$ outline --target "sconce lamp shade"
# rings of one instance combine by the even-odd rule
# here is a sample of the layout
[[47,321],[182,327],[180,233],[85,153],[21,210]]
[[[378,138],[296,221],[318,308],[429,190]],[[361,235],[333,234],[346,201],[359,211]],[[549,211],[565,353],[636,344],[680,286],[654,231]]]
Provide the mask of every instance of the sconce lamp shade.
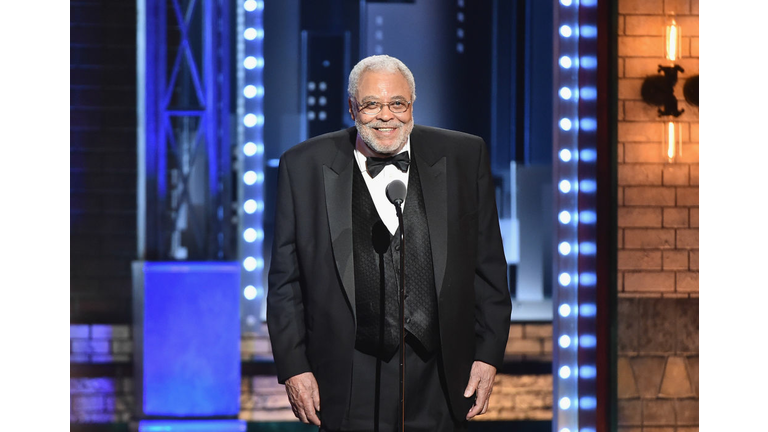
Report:
[[697,107],[699,106],[699,74],[687,79],[683,87],[683,92],[685,99],[688,103]]
[[668,97],[669,91],[669,84],[667,78],[663,75],[652,75],[645,78],[641,87],[641,97],[648,104],[656,106],[662,106]]
[[645,78],[641,87],[641,97],[648,104],[661,107],[658,109],[659,116],[670,116],[679,117],[684,111],[684,109],[678,109],[677,99],[674,93],[674,89],[678,79],[678,73],[685,71],[678,65],[670,66],[663,66],[659,65],[659,71],[664,75],[649,76]]
[[668,61],[673,62],[678,61],[681,57],[681,27],[677,22],[674,15],[668,15],[666,19],[665,28],[665,57]]

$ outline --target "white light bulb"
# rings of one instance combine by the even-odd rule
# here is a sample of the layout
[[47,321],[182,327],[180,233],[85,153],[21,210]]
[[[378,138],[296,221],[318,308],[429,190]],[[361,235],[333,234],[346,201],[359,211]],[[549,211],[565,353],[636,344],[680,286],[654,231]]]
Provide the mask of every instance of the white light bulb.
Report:
[[570,336],[564,335],[559,338],[559,344],[562,348],[566,348],[570,346],[571,342]]
[[257,147],[255,143],[251,142],[246,142],[248,143],[244,144],[243,151],[246,156],[252,156],[256,154]]
[[253,171],[248,171],[244,173],[243,178],[244,183],[248,185],[253,185],[256,181],[257,176],[255,172]]
[[246,271],[252,271],[256,269],[256,259],[253,257],[248,257],[244,259],[243,263],[243,267],[244,267]]
[[247,285],[249,286],[245,287],[243,292],[244,296],[247,300],[252,300],[256,298],[257,291],[255,287],[251,285]]
[[250,243],[255,241],[257,236],[256,230],[253,228],[249,228],[244,231],[243,236],[245,241]]
[[563,224],[567,224],[570,223],[571,219],[571,214],[567,211],[563,211],[559,213],[558,217],[559,221]]

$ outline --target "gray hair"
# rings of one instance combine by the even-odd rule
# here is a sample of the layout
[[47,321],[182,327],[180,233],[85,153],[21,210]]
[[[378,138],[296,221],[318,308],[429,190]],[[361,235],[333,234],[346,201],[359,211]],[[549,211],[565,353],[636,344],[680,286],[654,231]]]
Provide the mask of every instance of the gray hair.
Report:
[[367,71],[373,71],[393,73],[400,72],[408,83],[411,93],[411,102],[415,101],[416,97],[415,82],[413,75],[406,65],[397,58],[386,55],[375,55],[364,58],[356,64],[350,73],[348,87],[348,96],[352,98],[356,97],[359,80],[363,73]]

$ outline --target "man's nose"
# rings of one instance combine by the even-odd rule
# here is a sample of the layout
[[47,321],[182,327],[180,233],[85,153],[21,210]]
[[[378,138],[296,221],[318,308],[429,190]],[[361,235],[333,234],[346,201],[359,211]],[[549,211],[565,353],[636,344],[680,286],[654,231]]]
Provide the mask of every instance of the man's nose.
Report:
[[395,116],[394,115],[389,108],[389,105],[384,105],[378,114],[376,118],[386,121],[393,118]]

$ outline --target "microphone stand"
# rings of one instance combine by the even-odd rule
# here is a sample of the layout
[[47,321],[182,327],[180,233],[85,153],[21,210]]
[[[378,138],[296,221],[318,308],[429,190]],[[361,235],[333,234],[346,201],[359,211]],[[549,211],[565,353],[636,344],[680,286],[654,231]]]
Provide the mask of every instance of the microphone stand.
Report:
[[400,356],[400,382],[399,386],[400,398],[400,431],[405,432],[404,420],[405,418],[405,392],[404,388],[405,382],[405,293],[405,243],[403,215],[401,205],[403,200],[395,200],[395,205],[400,228],[400,272],[399,307]]
[[405,432],[405,373],[406,369],[405,348],[405,250],[404,221],[402,207],[407,191],[406,185],[401,180],[393,180],[386,188],[386,195],[390,202],[395,205],[399,223],[400,237],[400,264],[399,309],[400,352],[400,382],[399,386],[400,398],[400,432]]

